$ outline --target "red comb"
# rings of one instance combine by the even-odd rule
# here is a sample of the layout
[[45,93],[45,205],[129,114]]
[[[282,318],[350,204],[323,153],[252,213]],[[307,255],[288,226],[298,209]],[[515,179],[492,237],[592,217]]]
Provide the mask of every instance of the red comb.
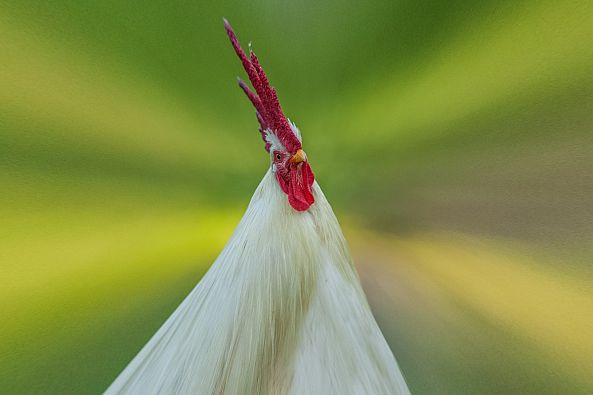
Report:
[[244,68],[255,91],[255,94],[240,78],[238,81],[239,85],[252,103],[256,110],[256,115],[260,125],[260,130],[262,137],[266,143],[266,149],[269,153],[270,145],[265,138],[266,129],[271,129],[282,143],[287,150],[293,153],[302,148],[300,140],[294,134],[286,118],[283,113],[274,88],[270,86],[267,77],[258,60],[256,55],[250,50],[249,58],[242,49],[232,28],[226,19],[224,19],[224,25],[232,45],[236,53],[240,59]]

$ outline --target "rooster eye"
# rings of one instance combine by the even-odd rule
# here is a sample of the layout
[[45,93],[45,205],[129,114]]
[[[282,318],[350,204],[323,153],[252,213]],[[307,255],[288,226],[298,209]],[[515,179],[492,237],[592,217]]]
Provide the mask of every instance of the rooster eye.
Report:
[[275,158],[276,156],[276,160],[280,160],[281,158],[281,154],[280,153],[276,153]]

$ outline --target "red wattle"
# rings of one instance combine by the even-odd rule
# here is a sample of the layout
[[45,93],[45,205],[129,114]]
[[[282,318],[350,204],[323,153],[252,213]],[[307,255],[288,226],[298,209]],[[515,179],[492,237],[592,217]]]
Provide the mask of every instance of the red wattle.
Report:
[[[314,175],[308,162],[302,162],[295,165],[291,165],[289,170],[288,189],[288,198],[289,202],[294,209],[298,211],[306,211],[314,202],[314,197],[312,193],[312,187],[314,179]],[[281,183],[280,182],[282,188],[282,181]]]

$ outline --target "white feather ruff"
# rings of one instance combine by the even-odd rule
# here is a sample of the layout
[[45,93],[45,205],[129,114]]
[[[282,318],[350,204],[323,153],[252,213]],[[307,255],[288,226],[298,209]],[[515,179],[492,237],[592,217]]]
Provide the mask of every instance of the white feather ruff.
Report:
[[107,390],[106,394],[407,394],[408,389],[395,360],[373,317],[352,264],[346,243],[334,214],[317,183],[313,187],[315,202],[307,212],[297,212],[292,209],[270,170],[259,185],[244,216],[225,248],[204,277],[163,325]]
[[[273,155],[274,151],[287,151],[286,149],[278,137],[272,129],[266,129],[264,132],[264,138],[266,142],[270,144],[270,155]],[[302,139],[300,131],[296,125],[289,120],[287,120],[293,133],[302,144]]]
[[270,129],[265,129],[264,134],[266,142],[270,144],[270,154],[272,155],[274,150],[279,151],[286,151],[286,149],[277,136],[274,131]]

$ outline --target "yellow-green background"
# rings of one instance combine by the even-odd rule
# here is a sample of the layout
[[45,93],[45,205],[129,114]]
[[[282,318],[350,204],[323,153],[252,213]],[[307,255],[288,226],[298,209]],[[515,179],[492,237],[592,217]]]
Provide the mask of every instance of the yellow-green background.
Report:
[[336,1],[202,3],[194,1],[3,1],[0,5],[0,393],[33,394],[99,393],[108,385],[199,280],[234,229],[268,163],[252,108],[236,86],[235,75],[244,76],[221,25],[223,15],[231,21],[245,45],[251,41],[279,94],[287,115],[300,126],[312,167],[343,224],[372,307],[414,394],[592,393],[593,384],[593,4],[589,1],[546,1],[392,0],[372,2]]

